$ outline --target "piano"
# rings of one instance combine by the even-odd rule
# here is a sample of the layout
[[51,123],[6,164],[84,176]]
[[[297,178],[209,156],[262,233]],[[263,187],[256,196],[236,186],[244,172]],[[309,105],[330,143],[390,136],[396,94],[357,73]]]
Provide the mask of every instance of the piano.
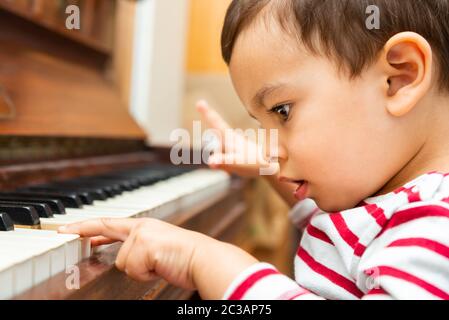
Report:
[[[153,217],[242,246],[247,244],[247,221],[244,191],[247,182],[220,171],[212,171],[201,165],[172,165],[169,148],[152,146],[144,132],[129,113],[125,102],[129,88],[122,60],[117,57],[126,37],[118,34],[130,20],[127,14],[134,0],[90,0],[70,1],[24,0],[18,1],[0,0],[0,285],[0,299],[184,299],[197,298],[195,293],[171,286],[162,279],[146,283],[136,282],[117,270],[113,265],[121,243],[91,249],[89,239],[82,239],[77,235],[62,235],[55,231],[59,226],[88,219],[117,217],[124,218]],[[64,5],[79,3],[86,28],[79,30],[68,30],[63,27]]]

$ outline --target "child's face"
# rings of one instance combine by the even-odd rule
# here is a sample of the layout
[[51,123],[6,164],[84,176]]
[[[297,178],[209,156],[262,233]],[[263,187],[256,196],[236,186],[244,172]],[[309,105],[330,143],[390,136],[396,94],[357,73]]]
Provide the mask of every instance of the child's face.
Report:
[[[241,34],[235,44],[230,69],[232,79],[237,92],[248,112],[258,120],[264,129],[279,129],[279,152],[280,176],[295,180],[307,180],[306,196],[315,200],[322,210],[337,211],[355,206],[363,199],[376,193],[407,164],[416,152],[417,146],[422,140],[417,131],[416,121],[410,121],[411,114],[400,118],[392,117],[385,108],[388,88],[387,77],[383,77],[379,67],[374,65],[363,72],[362,76],[353,80],[337,72],[335,66],[329,59],[310,55],[291,38],[273,24],[268,28],[261,23],[256,23]],[[269,110],[277,106],[276,112],[270,114]]]

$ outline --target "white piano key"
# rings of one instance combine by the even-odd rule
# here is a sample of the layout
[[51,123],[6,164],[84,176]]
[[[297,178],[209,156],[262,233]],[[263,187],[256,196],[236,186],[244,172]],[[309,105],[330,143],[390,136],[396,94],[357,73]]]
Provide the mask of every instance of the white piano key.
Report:
[[[29,257],[25,252],[20,252],[20,253],[2,250],[0,250],[2,257],[0,261],[0,295],[1,299],[7,299],[18,293],[22,292],[30,288],[33,284],[32,262]],[[16,273],[20,273],[21,277],[19,278],[15,276]]]
[[16,295],[29,288],[30,282],[28,275],[29,267],[31,264],[31,285],[36,285],[56,274],[65,270],[67,266],[73,265],[77,263],[81,260],[81,242],[78,235],[57,234],[56,232],[30,229],[19,229],[14,231],[6,232],[0,232],[0,255],[15,258],[24,256],[28,258],[27,263],[22,263],[13,267],[13,288]]
[[[54,241],[55,243],[54,247],[50,250],[50,273],[52,276],[57,274],[66,270],[66,256],[71,254],[68,248],[70,246],[66,243],[73,241],[78,241],[78,237],[75,235],[68,235],[68,237],[64,235],[59,235],[56,231],[42,230],[24,229],[16,228],[14,232],[18,235],[24,235],[27,239],[30,236],[39,237],[43,237],[51,241]],[[67,259],[71,261],[80,258],[71,257]]]
[[0,262],[0,300],[4,300],[9,298],[13,296],[14,294],[13,270],[12,268],[6,268],[4,263],[8,261],[3,257],[2,258]]
[[[81,261],[84,257],[88,257],[90,250],[85,247],[90,247],[90,239],[86,238],[81,238],[77,235],[69,234],[60,234],[55,231],[45,230],[22,229],[16,228],[14,232],[17,236],[26,235],[30,239],[38,237],[46,241],[51,245],[52,242],[54,246],[53,253],[54,257],[59,251],[58,249],[61,245],[64,258],[64,268],[58,272],[65,270],[66,267],[73,265]],[[61,256],[58,256],[58,261],[55,261],[55,265],[62,265]],[[56,273],[59,271],[55,270],[51,273]],[[10,235],[10,232],[6,233]]]
[[80,238],[80,261],[90,257],[92,252],[91,243],[91,239],[89,238]]
[[[2,273],[6,270],[8,273],[8,269],[12,268],[12,279],[8,283],[12,281],[14,295],[19,294],[32,287],[35,283],[34,279],[35,277],[35,258],[45,253],[42,248],[25,246],[12,243],[6,243],[10,247],[0,249],[0,256],[7,256],[8,263],[4,266],[0,272]],[[43,274],[37,274],[38,278]],[[2,245],[5,244],[2,240]],[[42,272],[46,273],[45,270]]]

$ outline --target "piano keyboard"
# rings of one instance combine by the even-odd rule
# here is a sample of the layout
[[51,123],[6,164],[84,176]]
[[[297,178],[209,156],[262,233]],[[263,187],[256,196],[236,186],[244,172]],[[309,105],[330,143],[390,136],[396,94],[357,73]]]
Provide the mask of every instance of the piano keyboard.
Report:
[[166,219],[172,214],[227,190],[230,180],[228,174],[220,171],[213,171],[205,169],[191,170],[170,166],[152,166],[147,168],[132,169],[113,174],[80,178],[34,186],[10,192],[0,192],[0,299],[8,299],[25,291],[54,275],[63,271],[90,256],[90,244],[88,239],[82,239],[75,235],[58,234],[55,230],[62,225],[96,218],[109,217],[115,218],[150,217]]

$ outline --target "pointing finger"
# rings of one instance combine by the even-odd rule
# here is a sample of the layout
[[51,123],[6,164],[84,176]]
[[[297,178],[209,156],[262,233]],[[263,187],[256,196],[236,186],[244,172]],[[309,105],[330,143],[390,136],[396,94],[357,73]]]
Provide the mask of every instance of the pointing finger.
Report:
[[58,231],[61,233],[67,233],[78,234],[82,237],[89,237],[102,236],[108,238],[112,240],[125,241],[130,232],[136,223],[138,223],[138,219],[123,219],[103,218],[101,219],[97,219],[84,221],[79,223],[70,224],[59,228]]
[[223,132],[227,129],[231,129],[228,123],[223,119],[219,113],[210,107],[206,101],[202,100],[197,102],[197,109],[198,111],[209,126],[222,132]]

